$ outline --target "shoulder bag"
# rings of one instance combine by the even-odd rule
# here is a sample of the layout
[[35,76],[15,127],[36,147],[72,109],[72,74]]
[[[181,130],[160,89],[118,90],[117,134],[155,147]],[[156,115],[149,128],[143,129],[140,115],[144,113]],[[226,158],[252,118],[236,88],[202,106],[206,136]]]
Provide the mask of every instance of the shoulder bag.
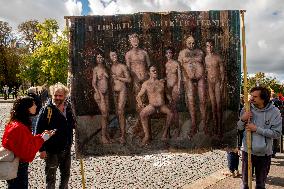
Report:
[[5,147],[0,147],[0,180],[9,180],[13,179],[17,177],[18,168],[19,164],[19,158],[14,156],[14,154],[13,152],[9,150],[4,148]]

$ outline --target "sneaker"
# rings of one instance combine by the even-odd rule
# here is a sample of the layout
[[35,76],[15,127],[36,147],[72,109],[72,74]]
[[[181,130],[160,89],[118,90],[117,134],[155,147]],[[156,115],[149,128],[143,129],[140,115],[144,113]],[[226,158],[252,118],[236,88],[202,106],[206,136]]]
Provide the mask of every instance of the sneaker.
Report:
[[240,174],[238,170],[236,170],[233,172],[233,176],[234,178],[240,176]]

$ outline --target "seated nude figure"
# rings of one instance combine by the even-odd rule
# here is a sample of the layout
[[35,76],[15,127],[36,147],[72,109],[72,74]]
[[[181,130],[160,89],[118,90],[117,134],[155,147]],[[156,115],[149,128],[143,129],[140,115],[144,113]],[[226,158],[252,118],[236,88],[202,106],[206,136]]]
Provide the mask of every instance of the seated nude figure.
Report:
[[170,47],[169,47],[165,49],[165,55],[167,59],[167,61],[165,65],[166,71],[166,79],[167,93],[167,97],[169,101],[169,105],[171,110],[173,113],[173,121],[174,127],[178,128],[177,129],[177,131],[175,134],[176,137],[178,137],[180,129],[179,126],[179,120],[177,108],[177,104],[179,99],[181,80],[181,73],[180,69],[179,62],[173,59],[174,49]]
[[186,37],[186,48],[180,51],[178,59],[181,64],[182,71],[184,84],[186,92],[187,100],[188,111],[190,112],[191,120],[191,130],[189,134],[189,138],[190,138],[197,133],[198,129],[196,121],[195,99],[198,95],[199,99],[199,105],[201,116],[201,127],[203,127],[204,132],[207,133],[206,120],[206,109],[205,86],[205,78],[204,57],[204,53],[199,49],[195,48],[195,40],[192,36]]
[[118,62],[118,58],[116,52],[111,51],[113,52],[110,52],[110,58],[112,62],[111,70],[112,74],[113,84],[113,89],[115,94],[115,98],[116,112],[119,119],[120,130],[121,134],[120,141],[121,144],[125,144],[126,140],[126,134],[125,127],[126,123],[125,118],[125,107],[127,96],[127,90],[126,83],[130,83],[131,79],[127,68],[126,65],[122,64]]
[[[149,143],[151,139],[149,126],[148,122],[149,120],[149,116],[157,112],[158,111],[166,114],[167,115],[166,124],[164,128],[163,129],[162,136],[162,140],[167,140],[168,136],[168,130],[171,123],[172,117],[173,115],[171,111],[167,106],[165,103],[164,95],[165,89],[165,85],[163,80],[159,80],[157,76],[157,70],[155,66],[151,66],[150,69],[150,78],[142,84],[142,87],[136,98],[138,106],[142,108],[143,108],[140,113],[140,117],[144,133],[144,137],[141,144],[145,145]],[[145,108],[142,102],[141,97],[146,93],[148,98],[149,103]]]
[[210,40],[207,40],[206,44],[206,48],[207,54],[205,58],[205,63],[207,75],[207,79],[209,92],[209,95],[211,103],[213,118],[214,127],[213,129],[215,134],[219,135],[220,137],[222,134],[222,113],[223,115],[222,108],[222,97],[224,86],[224,79],[225,75],[224,70],[224,64],[221,57],[213,51],[214,45],[214,41]]
[[97,54],[96,61],[97,65],[93,68],[93,74],[92,85],[94,89],[94,98],[100,110],[102,116],[101,119],[102,135],[101,140],[103,144],[111,143],[110,142],[108,135],[107,128],[109,113],[109,97],[108,80],[109,76],[105,67],[104,62],[103,54],[104,53],[100,52]]

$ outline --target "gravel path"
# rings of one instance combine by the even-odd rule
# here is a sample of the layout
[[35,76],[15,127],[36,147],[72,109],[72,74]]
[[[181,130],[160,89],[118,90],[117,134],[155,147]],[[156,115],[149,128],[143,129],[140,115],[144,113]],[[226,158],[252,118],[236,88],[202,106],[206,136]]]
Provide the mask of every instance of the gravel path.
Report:
[[[84,159],[85,174],[86,180],[86,188],[99,188],[103,189],[108,188],[132,188],[146,189],[159,188],[183,188],[186,184],[190,184],[197,180],[205,177],[213,173],[226,167],[226,156],[224,151],[216,150],[200,154],[174,153],[159,152],[155,154],[128,156],[114,156],[92,157]],[[39,159],[38,154],[34,161],[30,165],[29,183],[31,188],[44,188],[45,177],[44,174],[44,160]],[[80,167],[79,161],[75,159],[74,146],[72,147],[72,165],[70,183],[69,181],[70,188],[82,188],[81,180]],[[1,140],[4,127],[6,121],[12,104],[10,103],[0,103],[0,118],[1,128],[0,127]],[[5,188],[5,181],[0,181],[0,188]]]

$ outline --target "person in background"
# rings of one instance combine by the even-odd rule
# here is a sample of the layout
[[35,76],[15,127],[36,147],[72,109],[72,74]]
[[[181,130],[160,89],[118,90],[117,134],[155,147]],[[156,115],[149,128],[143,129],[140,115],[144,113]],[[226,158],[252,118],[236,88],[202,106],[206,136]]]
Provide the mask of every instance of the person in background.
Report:
[[33,136],[31,130],[32,123],[30,117],[32,115],[36,113],[36,106],[33,98],[29,97],[21,97],[14,102],[12,110],[11,109],[10,119],[5,127],[5,129],[2,140],[2,146],[7,149],[13,152],[15,156],[20,158],[17,176],[16,178],[7,181],[8,189],[28,189],[28,168],[29,164],[34,158],[36,154],[44,142],[50,138],[54,133],[54,131],[44,131],[40,134]]
[[41,101],[43,106],[45,105],[47,101],[49,96],[47,86],[45,83],[42,88],[42,90],[40,96]]
[[12,97],[13,99],[17,99],[17,95],[18,91],[15,85],[14,88],[13,86],[11,93],[12,91]]
[[[283,104],[281,100],[280,100],[278,95],[274,93],[272,96],[273,98],[270,100],[273,102],[274,106],[278,108],[281,112],[281,110],[283,106]],[[280,140],[281,139],[273,139],[273,152],[272,157],[275,158],[276,156],[277,151],[279,151],[280,147],[279,148]]]
[[9,86],[5,85],[3,88],[4,98],[4,100],[7,100],[7,97],[9,100]]
[[56,84],[50,87],[50,92],[52,96],[52,100],[48,100],[46,106],[40,111],[39,116],[37,123],[37,129],[36,133],[40,133],[45,130],[52,130],[56,129],[55,135],[49,140],[45,142],[40,150],[40,158],[45,159],[45,164],[46,186],[47,189],[54,189],[56,181],[56,173],[58,166],[60,171],[61,177],[59,189],[67,189],[70,175],[71,159],[71,147],[73,140],[73,130],[75,126],[75,120],[72,109],[71,104],[66,100],[69,93],[67,87],[60,83],[56,83]]
[[36,113],[31,117],[32,121],[32,132],[35,133],[36,127],[36,123],[40,109],[42,108],[42,104],[40,99],[38,95],[37,96],[37,92],[36,87],[30,87],[27,91],[27,96],[29,96],[33,98],[37,107],[36,109]]
[[[229,149],[227,151],[228,170],[228,171],[225,172],[224,175],[229,176],[237,177],[239,176],[239,172],[238,168],[239,164],[239,156],[240,158],[239,151],[240,149],[242,144],[243,132],[245,130],[237,130],[237,148]],[[241,94],[240,98],[239,115],[244,106],[244,99],[242,94]]]
[[241,112],[239,120],[237,124],[238,126],[238,130],[246,129],[243,132],[242,149],[242,173],[243,189],[248,189],[248,159],[246,139],[246,130],[251,131],[252,143],[252,166],[255,170],[256,182],[256,188],[265,188],[265,184],[270,167],[271,163],[271,155],[273,154],[272,147],[272,140],[280,137],[282,129],[282,120],[280,112],[273,104],[270,100],[270,91],[264,87],[259,86],[251,89],[250,92],[251,97],[250,100],[250,111],[246,112],[244,108]]

